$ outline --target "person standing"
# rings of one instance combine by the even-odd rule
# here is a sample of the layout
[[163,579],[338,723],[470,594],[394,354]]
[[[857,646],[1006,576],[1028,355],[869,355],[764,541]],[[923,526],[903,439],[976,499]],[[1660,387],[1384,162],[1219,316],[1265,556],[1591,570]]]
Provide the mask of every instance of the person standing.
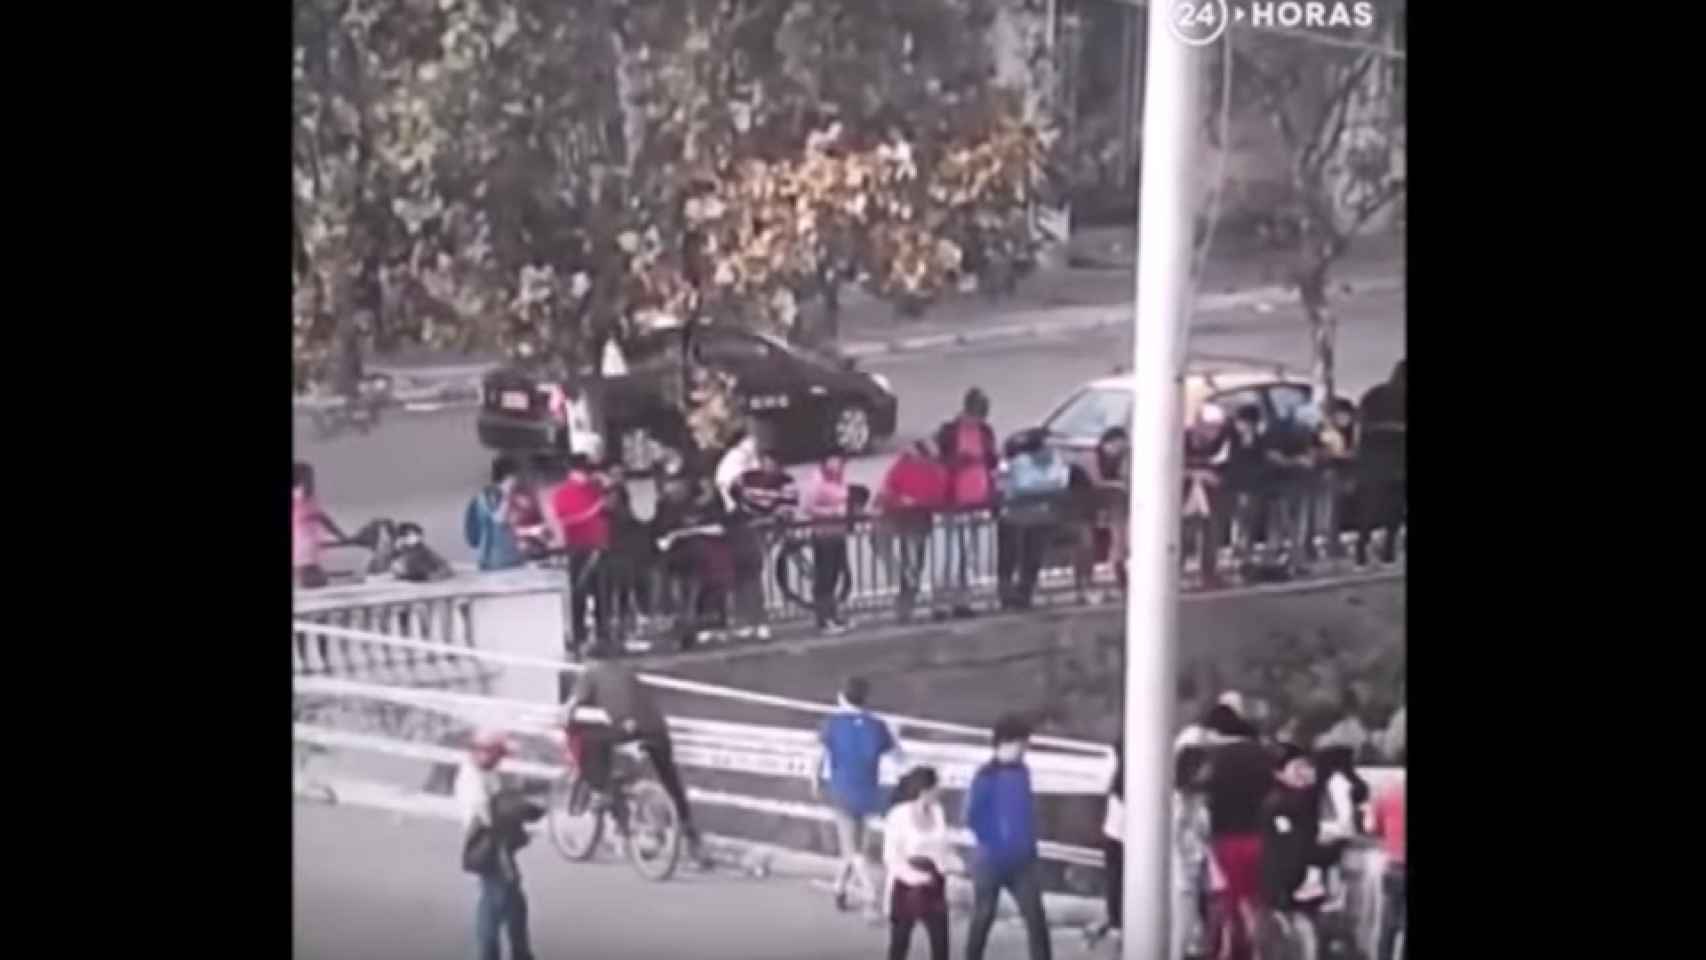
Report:
[[1326,554],[1329,559],[1341,559],[1346,555],[1341,536],[1347,506],[1352,499],[1358,444],[1358,432],[1355,406],[1345,399],[1335,396],[1328,405],[1328,416],[1317,437],[1321,472],[1320,487],[1316,509],[1317,525],[1325,539]]
[[845,478],[845,459],[833,453],[823,460],[815,476],[807,486],[802,506],[803,514],[813,522],[812,537],[813,558],[812,585],[815,616],[818,628],[828,634],[845,633],[850,626],[838,612],[837,597],[842,578],[847,575],[847,542],[846,533],[849,516],[849,487]]
[[1262,902],[1288,927],[1302,947],[1302,956],[1309,960],[1316,956],[1314,917],[1327,896],[1319,868],[1320,804],[1315,767],[1308,753],[1292,744],[1284,744],[1274,772],[1275,782],[1262,806],[1262,829],[1261,886]]
[[1220,549],[1227,536],[1230,517],[1225,480],[1222,472],[1231,454],[1231,439],[1222,408],[1209,403],[1201,408],[1194,423],[1186,431],[1184,456],[1185,498],[1182,510],[1182,560],[1195,553],[1199,558],[1201,582],[1206,589],[1219,585],[1218,564]]
[[1262,443],[1269,474],[1267,543],[1276,556],[1283,555],[1283,576],[1290,578],[1301,574],[1306,557],[1310,523],[1309,512],[1314,500],[1317,417],[1311,407],[1299,407],[1289,417],[1277,420],[1263,434]]
[[484,730],[476,733],[469,754],[457,771],[454,792],[465,830],[463,868],[479,877],[480,889],[474,920],[478,960],[500,960],[500,929],[509,941],[511,960],[532,960],[528,921],[528,907],[515,854],[528,840],[524,825],[540,818],[544,811],[515,792],[503,789],[497,767],[509,751],[507,741],[500,731]]
[[607,637],[610,605],[604,587],[606,579],[600,563],[609,546],[610,534],[603,484],[593,472],[590,461],[583,453],[570,456],[568,475],[553,497],[553,511],[560,534],[559,538],[568,551],[568,572],[570,599],[570,628],[574,654],[579,655],[586,649],[588,637],[587,620],[588,604],[592,603],[598,639],[602,643]]
[[467,545],[476,550],[477,566],[482,571],[506,570],[521,566],[526,561],[511,520],[512,500],[518,485],[517,464],[512,457],[505,455],[495,458],[491,466],[491,482],[470,500],[464,512],[464,532]]
[[1267,511],[1270,471],[1267,465],[1261,436],[1262,410],[1258,405],[1248,404],[1238,409],[1234,415],[1222,476],[1232,513],[1234,557],[1242,564],[1253,562],[1256,541]]
[[931,960],[949,960],[949,923],[945,876],[956,863],[939,794],[939,778],[932,766],[915,767],[900,779],[884,824],[883,862],[888,876],[890,931],[888,960],[907,960],[913,928],[922,923],[928,938]]
[[636,516],[624,469],[619,463],[610,463],[604,469],[605,506],[610,526],[610,547],[605,556],[605,594],[609,599],[610,613],[616,637],[626,638],[645,625],[645,619],[652,610],[651,574],[654,549],[648,523]]
[[[1384,786],[1376,795],[1373,807],[1374,831],[1379,838],[1386,861],[1382,879],[1384,901],[1376,960],[1402,960],[1401,937],[1406,925],[1407,913],[1406,828],[1406,787],[1405,780],[1401,775]],[[1406,756],[1400,751],[1396,759],[1402,766]]]
[[1119,936],[1123,928],[1123,831],[1125,816],[1123,797],[1124,766],[1123,759],[1123,741],[1114,745],[1115,768],[1107,791],[1102,842],[1104,866],[1105,919],[1102,924],[1086,929],[1087,945],[1094,946],[1110,934]]
[[926,551],[932,529],[933,515],[947,503],[948,472],[932,454],[927,441],[921,440],[916,442],[896,459],[885,476],[877,501],[882,523],[893,535],[898,557],[899,592],[896,613],[902,623],[910,621],[921,584]]
[[1000,717],[993,730],[994,756],[976,771],[968,790],[964,820],[975,837],[974,906],[968,930],[967,960],[983,960],[1000,893],[1004,888],[1015,901],[1026,928],[1030,960],[1051,960],[1051,944],[1043,905],[1035,822],[1035,801],[1029,771],[1023,760],[1030,736],[1029,723],[1014,714]]
[[814,799],[822,796],[822,784],[826,782],[842,861],[834,882],[835,903],[840,910],[848,909],[848,884],[857,877],[868,895],[867,914],[877,918],[883,906],[880,892],[872,879],[865,853],[868,819],[883,810],[883,799],[879,783],[881,760],[886,753],[900,757],[900,745],[885,722],[867,708],[870,686],[864,677],[850,677],[838,697],[837,709],[819,729],[820,756],[812,768],[812,791]]
[[974,614],[970,605],[970,584],[975,558],[981,551],[979,521],[971,515],[993,506],[996,491],[995,471],[999,461],[997,443],[988,422],[990,403],[986,393],[974,386],[965,395],[961,414],[941,426],[937,432],[936,447],[949,473],[948,508],[953,512],[947,528],[947,575],[944,579],[954,597],[952,616],[964,618]]
[[1260,898],[1263,845],[1262,805],[1274,781],[1269,753],[1257,742],[1255,728],[1231,706],[1222,701],[1211,710],[1205,724],[1217,743],[1212,753],[1208,792],[1212,860],[1221,888],[1216,913],[1225,927],[1220,933],[1221,960],[1239,960],[1253,956]]
[[1123,592],[1127,581],[1126,571],[1130,474],[1130,453],[1129,436],[1123,427],[1114,426],[1107,429],[1100,439],[1095,460],[1096,473],[1093,479],[1097,493],[1099,528],[1105,531],[1107,555],[1112,562],[1118,586]]
[[348,539],[342,530],[318,504],[315,491],[315,475],[312,466],[304,462],[295,462],[293,467],[292,506],[293,581],[296,586],[304,588],[316,588],[325,586],[329,579],[320,563],[324,543],[321,533],[329,533],[337,542]]
[[1397,535],[1405,516],[1407,396],[1405,360],[1399,360],[1388,381],[1371,388],[1362,398],[1360,404],[1362,440],[1357,458],[1358,522],[1356,561],[1358,566],[1366,566],[1368,545],[1373,532],[1378,529],[1385,533],[1381,557],[1383,564],[1396,563]]
[[1063,516],[1064,500],[1071,478],[1068,467],[1048,444],[1043,430],[1031,430],[1022,435],[1016,443],[1016,455],[1010,459],[1003,475],[1000,530],[1010,545],[1010,549],[999,551],[998,580],[1004,609],[1029,610],[1044,556]]

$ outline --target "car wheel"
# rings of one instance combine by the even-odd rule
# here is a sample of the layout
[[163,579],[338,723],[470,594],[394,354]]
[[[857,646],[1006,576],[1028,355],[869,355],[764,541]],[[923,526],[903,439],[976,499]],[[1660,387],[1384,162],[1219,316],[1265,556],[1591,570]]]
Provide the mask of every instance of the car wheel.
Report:
[[849,456],[865,453],[871,448],[873,437],[870,414],[864,407],[853,402],[837,407],[830,425],[830,445],[832,449]]

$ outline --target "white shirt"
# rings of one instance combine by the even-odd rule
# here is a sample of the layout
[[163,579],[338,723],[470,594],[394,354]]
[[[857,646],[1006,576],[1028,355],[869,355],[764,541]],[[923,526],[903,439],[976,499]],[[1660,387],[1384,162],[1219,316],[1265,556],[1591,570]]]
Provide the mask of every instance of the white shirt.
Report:
[[732,512],[737,508],[732,491],[733,486],[742,474],[757,467],[758,459],[750,441],[744,441],[725,453],[720,460],[715,473],[715,485],[723,499],[725,507]]
[[1123,827],[1125,816],[1125,810],[1122,797],[1109,793],[1107,797],[1106,812],[1102,831],[1107,838],[1123,842]]
[[891,883],[899,882],[911,886],[923,886],[933,881],[930,875],[912,866],[908,861],[915,857],[924,857],[936,864],[939,871],[946,872],[952,854],[944,814],[939,804],[926,809],[928,826],[920,827],[917,821],[917,805],[915,801],[898,805],[889,811],[884,822],[883,862]]
[[499,777],[495,769],[490,771],[481,770],[471,758],[465,758],[459,768],[455,783],[455,797],[465,828],[471,828],[476,824],[490,824],[491,801],[501,787]]

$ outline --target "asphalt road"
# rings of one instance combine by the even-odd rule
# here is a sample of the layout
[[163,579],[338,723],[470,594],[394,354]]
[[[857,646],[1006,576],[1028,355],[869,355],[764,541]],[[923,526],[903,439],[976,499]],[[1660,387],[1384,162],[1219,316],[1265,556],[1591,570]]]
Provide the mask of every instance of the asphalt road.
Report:
[[[323,505],[346,527],[379,516],[422,523],[430,543],[452,561],[472,559],[461,535],[461,515],[468,498],[485,480],[491,457],[476,441],[474,410],[393,415],[374,434],[319,441],[298,426],[295,455],[316,465]],[[901,401],[898,436],[878,453],[852,462],[850,480],[875,488],[899,444],[929,434],[958,408],[965,390],[977,384],[992,397],[992,421],[999,438],[1039,421],[1081,383],[1109,373],[1124,358],[1125,338],[1113,330],[957,348],[941,352],[891,356],[864,365],[889,377]],[[1404,305],[1402,293],[1366,294],[1339,304],[1338,374],[1342,390],[1354,396],[1384,378],[1404,351]],[[1307,371],[1309,351],[1304,323],[1293,306],[1263,314],[1249,308],[1198,316],[1191,345],[1196,351],[1280,361]],[[650,511],[650,483],[635,483],[636,508]]]
[[[569,864],[561,860],[544,840],[537,840],[520,854],[535,954],[542,960],[864,960],[884,954],[887,931],[835,911],[825,894],[812,890],[805,878],[774,875],[762,880],[726,873],[682,873],[663,885],[645,882],[624,863]],[[460,831],[455,824],[364,809],[297,803],[293,811],[293,956],[299,960],[466,960],[473,955],[473,913],[478,881],[460,871]],[[991,939],[987,960],[1015,960],[1024,954],[1022,929],[1015,921],[998,922]],[[1055,937],[1056,955],[1078,954],[1074,931],[1060,930]],[[964,916],[956,917],[950,932],[952,950],[964,951]],[[915,931],[912,956],[926,955],[922,931]]]

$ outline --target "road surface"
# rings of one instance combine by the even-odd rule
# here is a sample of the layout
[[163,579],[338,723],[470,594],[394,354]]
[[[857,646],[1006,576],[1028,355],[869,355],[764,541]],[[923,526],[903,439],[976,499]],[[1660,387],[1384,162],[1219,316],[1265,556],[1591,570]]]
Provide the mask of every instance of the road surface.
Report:
[[[454,562],[473,559],[461,533],[462,512],[471,494],[486,481],[491,455],[477,444],[473,410],[391,416],[373,435],[316,440],[298,424],[295,455],[316,465],[322,503],[341,524],[352,527],[379,515],[422,523],[430,544]],[[851,463],[850,480],[875,488],[898,446],[929,433],[958,410],[966,388],[979,385],[992,397],[992,419],[998,438],[1038,422],[1076,387],[1126,361],[1123,335],[1113,329],[870,360],[865,367],[888,376],[901,400],[898,435],[884,450]],[[1354,396],[1385,377],[1405,351],[1403,293],[1364,294],[1341,302],[1337,368],[1341,391]],[[1309,354],[1306,330],[1294,306],[1263,314],[1248,308],[1198,316],[1191,349],[1205,353],[1244,356],[1287,363],[1306,372]],[[650,513],[651,484],[635,483],[636,509]]]
[[[835,911],[825,894],[812,890],[805,878],[774,875],[762,880],[727,873],[682,873],[664,885],[645,882],[624,863],[564,863],[542,838],[520,853],[520,862],[529,901],[534,952],[542,960],[865,960],[884,955],[887,931]],[[299,960],[467,960],[473,956],[473,907],[478,881],[460,871],[460,830],[452,823],[362,809],[297,802],[294,807],[293,856],[293,956]],[[987,960],[1014,960],[1024,955],[1023,930],[1015,921],[1001,921],[993,932]],[[1076,931],[1056,930],[1055,954],[1079,955]],[[952,956],[964,956],[964,916],[951,927]],[[912,956],[927,955],[922,931],[915,931]]]

